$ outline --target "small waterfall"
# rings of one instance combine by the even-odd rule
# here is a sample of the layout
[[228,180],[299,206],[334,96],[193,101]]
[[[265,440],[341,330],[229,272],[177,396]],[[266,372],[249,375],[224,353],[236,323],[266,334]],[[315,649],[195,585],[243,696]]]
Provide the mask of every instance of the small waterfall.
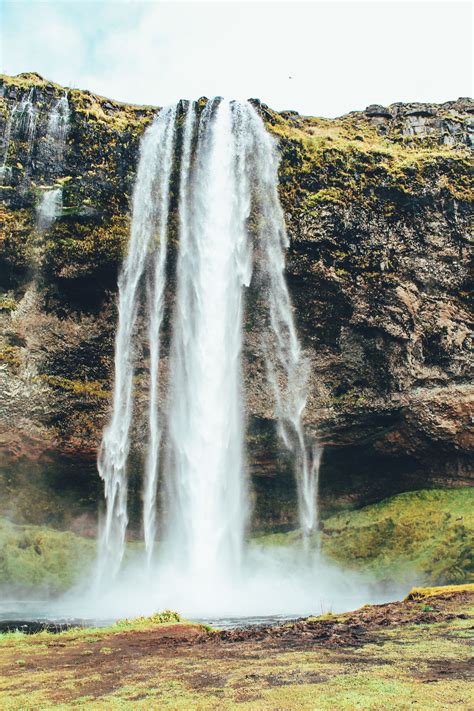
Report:
[[[70,112],[66,91],[54,104],[48,116],[47,132],[41,145],[41,154],[44,160],[48,161],[49,172],[55,174],[61,173],[67,136],[69,128],[69,122]],[[36,209],[36,219],[38,232],[44,232],[50,228],[61,211],[62,207],[62,187],[55,187],[44,190]]]
[[[14,105],[7,120],[2,140],[3,155],[0,170],[0,181],[4,178],[8,170],[7,166],[9,147],[12,139],[26,140],[27,146],[27,159],[26,168],[28,169],[38,128],[39,109],[34,103],[35,91],[33,87],[29,92],[24,94],[21,100]],[[59,173],[63,157],[69,127],[70,113],[66,91],[54,104],[49,114],[46,134],[43,142],[40,146],[40,154],[44,154],[47,159],[52,163],[53,173]]]
[[154,266],[149,276],[147,285],[149,324],[150,368],[149,413],[149,444],[145,472],[144,495],[144,513],[143,517],[145,545],[148,565],[151,564],[156,534],[156,502],[161,432],[158,402],[160,347],[160,332],[163,315],[168,228],[170,190],[170,182],[173,160],[176,107],[164,111],[163,121],[165,122],[162,140],[162,149],[160,153],[157,167],[159,175],[157,213],[155,218],[158,231],[159,244],[155,249]]
[[34,87],[26,94],[25,94],[20,103],[15,106],[12,112],[12,123],[16,135],[26,138],[28,145],[28,154],[32,153],[31,152],[35,136],[38,114],[38,110],[34,103]]
[[66,140],[69,128],[69,124],[70,112],[67,91],[57,100],[49,114],[47,134],[52,138],[62,143]]
[[[305,437],[302,418],[305,405],[308,366],[297,336],[291,301],[284,274],[288,239],[278,195],[278,156],[275,143],[252,104],[217,99],[207,102],[204,108],[193,102],[162,110],[142,139],[133,203],[129,249],[119,280],[119,320],[116,337],[115,377],[111,420],[104,432],[97,468],[105,484],[106,512],[99,546],[98,575],[113,577],[122,564],[127,526],[127,470],[133,412],[133,379],[138,312],[144,313],[148,328],[149,350],[148,446],[144,472],[144,537],[148,569],[152,564],[157,533],[157,495],[160,470],[165,515],[158,559],[172,574],[179,570],[192,589],[236,576],[241,568],[249,504],[244,445],[245,427],[241,357],[245,295],[253,276],[263,306],[260,332],[282,440],[294,455],[301,529],[306,534],[317,529],[317,488],[321,450]],[[170,206],[175,146],[179,146],[178,197],[176,288],[168,372],[168,407],[159,406],[160,370],[160,333],[163,317]],[[161,448],[167,453],[160,463]]]
[[52,189],[44,190],[36,210],[37,231],[43,232],[49,229],[61,211],[62,207],[62,188],[58,187]]
[[[134,343],[135,329],[140,302],[140,286],[146,271],[148,279],[149,309],[153,315],[150,321],[151,361],[155,370],[151,379],[150,408],[150,450],[146,488],[147,508],[154,501],[155,475],[150,469],[154,465],[150,458],[158,456],[159,439],[158,422],[156,411],[158,378],[157,369],[159,354],[159,323],[161,317],[153,310],[161,309],[166,233],[165,224],[169,189],[168,172],[173,148],[176,107],[162,110],[146,132],[141,144],[138,169],[133,198],[131,234],[128,251],[119,280],[118,325],[115,350],[115,374],[112,417],[104,432],[98,460],[98,469],[105,486],[106,514],[99,544],[99,557],[98,564],[99,582],[107,575],[115,576],[123,557],[127,522],[127,460],[130,449],[130,432],[133,404]],[[148,537],[152,534],[154,523],[154,511],[147,514]],[[157,203],[156,194],[161,196]]]
[[3,155],[2,159],[2,163],[0,167],[0,184],[2,184],[5,177],[8,171],[7,165],[8,155],[11,137],[12,127],[12,121],[13,111],[9,115],[7,120],[2,138],[2,151]]
[[260,217],[258,221],[258,241],[264,251],[260,267],[267,284],[269,320],[273,337],[265,333],[263,342],[269,380],[273,388],[281,438],[287,448],[294,453],[296,475],[298,487],[298,504],[300,527],[305,535],[317,528],[316,488],[320,457],[319,448],[311,448],[305,440],[302,417],[306,403],[308,366],[303,354],[297,335],[290,296],[285,278],[285,251],[289,245],[283,214],[278,195],[278,157],[274,140],[266,131],[260,119],[254,111],[251,115],[252,133],[254,137],[252,151],[256,184],[256,210]]
[[45,138],[46,150],[50,155],[50,160],[59,165],[62,161],[69,129],[70,117],[70,109],[66,91],[54,104],[49,114],[48,121],[47,130]]
[[38,111],[34,103],[34,87],[27,93],[25,93],[20,101],[14,105],[6,124],[3,139],[3,155],[2,164],[0,168],[0,183],[2,182],[8,170],[7,163],[10,143],[12,138],[26,139],[27,145],[27,159],[29,162],[33,146],[35,135],[38,115]]

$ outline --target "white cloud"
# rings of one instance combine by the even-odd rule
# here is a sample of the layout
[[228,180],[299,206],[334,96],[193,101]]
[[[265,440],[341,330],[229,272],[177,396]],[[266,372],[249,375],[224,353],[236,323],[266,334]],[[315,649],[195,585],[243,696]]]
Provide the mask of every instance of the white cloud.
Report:
[[374,103],[388,103],[399,100],[442,101],[472,92],[470,6],[466,3],[338,3],[264,3],[140,2],[135,0],[108,2],[71,2],[6,3],[9,8],[5,24],[8,29],[3,63],[10,73],[34,69],[57,81],[74,84],[121,100],[162,105],[182,97],[222,94],[241,97],[257,96],[276,108],[290,108],[317,115],[336,115]]
[[14,6],[13,17],[7,12],[2,32],[2,47],[1,62],[3,70],[15,73],[22,71],[36,71],[59,81],[67,81],[68,77],[76,73],[79,74],[86,58],[86,49],[80,27],[75,26],[64,12],[52,4],[38,4],[32,7],[21,2]]

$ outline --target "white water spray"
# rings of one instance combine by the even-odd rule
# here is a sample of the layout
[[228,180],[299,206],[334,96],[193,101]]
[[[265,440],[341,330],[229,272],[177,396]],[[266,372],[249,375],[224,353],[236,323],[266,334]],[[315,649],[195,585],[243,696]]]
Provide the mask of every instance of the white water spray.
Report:
[[62,188],[59,187],[42,191],[42,195],[37,207],[36,214],[37,228],[39,232],[43,232],[49,229],[61,211],[62,207]]

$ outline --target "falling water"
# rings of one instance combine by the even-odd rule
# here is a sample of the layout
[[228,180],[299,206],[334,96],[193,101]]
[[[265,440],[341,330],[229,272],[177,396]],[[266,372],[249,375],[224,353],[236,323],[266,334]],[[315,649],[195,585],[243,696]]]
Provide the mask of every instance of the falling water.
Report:
[[[66,91],[54,104],[48,116],[47,132],[41,145],[41,153],[48,162],[49,173],[57,174],[61,173],[67,136],[69,128],[69,122],[70,112]],[[62,208],[62,187],[54,187],[43,191],[36,209],[36,220],[38,232],[43,232],[49,229],[56,219]]]
[[[155,369],[151,379],[150,407],[150,458],[157,456],[159,444],[158,422],[153,413],[156,407],[156,392],[158,383],[157,362],[159,355],[159,318],[154,309],[161,311],[162,288],[166,234],[165,225],[169,186],[168,173],[173,147],[176,108],[163,109],[145,133],[141,145],[138,171],[134,190],[130,244],[119,280],[118,324],[115,351],[115,374],[112,417],[104,432],[98,460],[98,469],[105,486],[106,512],[99,545],[98,573],[100,583],[109,573],[112,577],[119,569],[123,557],[127,522],[127,460],[130,448],[130,431],[133,405],[134,335],[140,300],[140,286],[146,271],[148,275],[150,319],[150,340],[153,344],[151,360]],[[154,475],[148,463],[146,489],[150,498],[154,495]],[[150,535],[154,524],[154,512],[147,515]],[[156,193],[161,197],[157,202]]]
[[[157,492],[161,468],[164,511],[159,561],[187,575],[187,585],[198,585],[204,577],[210,584],[239,573],[244,553],[244,536],[249,510],[244,444],[245,426],[241,359],[245,295],[254,271],[258,272],[257,286],[265,306],[260,328],[281,436],[294,455],[301,527],[306,534],[317,527],[317,483],[320,451],[305,440],[302,417],[306,401],[307,365],[297,336],[290,297],[284,275],[284,254],[288,241],[278,196],[278,157],[275,144],[252,105],[215,98],[202,108],[193,103],[163,110],[143,137],[134,194],[131,234],[128,254],[119,281],[119,321],[116,339],[114,396],[112,418],[104,433],[99,459],[99,472],[105,483],[106,511],[100,544],[99,573],[116,574],[123,556],[127,522],[127,459],[129,455],[133,405],[133,373],[137,315],[145,294],[150,351],[150,389],[148,403],[149,438],[144,477],[144,535],[148,566],[152,563],[157,532]],[[173,325],[169,362],[168,410],[159,409],[160,331],[163,317],[166,255],[175,136],[179,130],[178,250]],[[165,459],[160,463],[162,432],[166,430]]]
[[49,115],[47,131],[48,135],[60,142],[64,143],[66,139],[69,128],[69,122],[70,112],[67,92],[65,92],[55,103]]
[[320,452],[317,447],[310,449],[305,440],[302,417],[306,402],[308,366],[297,336],[291,301],[284,274],[285,266],[285,251],[289,244],[283,214],[278,195],[278,157],[274,140],[266,131],[256,112],[252,112],[250,117],[251,123],[251,132],[254,137],[252,153],[255,173],[257,211],[260,217],[258,221],[258,241],[265,253],[260,268],[267,281],[269,318],[273,339],[264,334],[264,348],[269,379],[273,389],[279,423],[279,433],[286,447],[294,453],[296,475],[298,487],[298,506],[300,526],[305,535],[317,528],[316,487],[319,469]]
[[149,321],[150,369],[149,426],[149,444],[145,472],[144,495],[144,534],[148,565],[150,565],[152,559],[156,534],[156,500],[161,433],[158,403],[160,345],[160,332],[163,315],[163,305],[167,245],[170,190],[169,189],[173,160],[176,107],[164,111],[162,120],[164,124],[162,142],[157,161],[158,178],[156,223],[159,242],[155,250],[154,265],[147,284]]
[[3,155],[2,164],[0,168],[0,182],[2,181],[8,169],[7,164],[10,142],[12,137],[26,139],[27,145],[27,161],[29,161],[33,146],[38,115],[38,111],[34,103],[34,87],[27,93],[25,93],[20,101],[14,105],[7,121],[2,141],[3,145]]
[[205,576],[215,580],[218,575],[226,576],[239,568],[247,513],[243,444],[244,431],[240,356],[242,336],[243,286],[248,286],[251,276],[251,264],[246,223],[251,208],[246,181],[240,179],[238,155],[244,148],[241,136],[235,130],[240,107],[225,100],[208,103],[201,116],[193,170],[189,173],[190,132],[192,107],[188,110],[186,139],[183,144],[180,210],[181,214],[180,250],[177,275],[178,286],[174,344],[171,367],[171,409],[169,423],[170,462],[167,473],[170,516],[167,533],[167,544],[172,546],[173,558],[194,576]]
[[34,89],[32,88],[12,110],[12,124],[17,134],[26,138],[28,145],[28,153],[31,152],[35,134],[38,115],[38,110],[34,103]]
[[11,137],[12,127],[12,119],[14,108],[11,113],[10,113],[6,122],[4,132],[2,138],[2,152],[3,150],[2,164],[0,167],[0,184],[2,183],[8,169],[7,166],[8,155]]
[[[3,155],[0,170],[0,181],[8,170],[7,165],[10,142],[12,138],[27,140],[26,169],[30,161],[37,130],[39,111],[34,102],[35,92],[33,87],[29,92],[24,94],[21,100],[14,105],[8,117],[2,138]],[[55,103],[49,113],[46,134],[42,146],[57,173],[62,160],[69,128],[70,112],[66,91]]]
[[70,119],[70,109],[66,91],[54,104],[49,114],[45,143],[46,149],[49,153],[50,160],[57,164],[61,163],[66,145],[66,141],[69,129]]
[[52,189],[44,190],[36,210],[36,216],[37,228],[39,232],[43,232],[49,229],[62,209],[62,188],[58,187]]

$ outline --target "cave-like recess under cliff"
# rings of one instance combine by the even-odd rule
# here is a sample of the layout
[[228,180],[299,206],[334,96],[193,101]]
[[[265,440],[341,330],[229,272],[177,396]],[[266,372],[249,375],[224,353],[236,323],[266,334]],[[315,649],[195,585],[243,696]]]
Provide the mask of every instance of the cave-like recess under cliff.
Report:
[[[470,158],[474,103],[470,98],[441,104],[399,104],[376,106],[335,119],[304,117],[290,110],[279,113],[253,100],[268,128],[280,142],[280,195],[291,240],[287,256],[287,276],[302,342],[312,364],[305,425],[325,446],[321,471],[321,502],[324,511],[371,502],[401,491],[469,482],[469,452],[472,445],[469,353],[473,337],[469,312],[469,235],[473,191]],[[48,116],[65,89],[34,74],[0,78],[1,194],[0,217],[0,514],[25,522],[70,526],[84,533],[93,528],[100,488],[95,466],[96,451],[109,410],[116,312],[115,305],[117,274],[128,238],[131,196],[141,136],[157,108],[130,106],[76,89],[68,89],[70,123],[61,161],[47,141]],[[254,528],[286,530],[297,521],[293,475],[275,434],[273,405],[266,394],[263,356],[252,333],[257,328],[250,298],[247,306],[244,363],[248,426],[248,456],[255,497]],[[38,229],[37,208],[46,189],[62,191],[62,208],[48,229]],[[12,110],[29,94],[36,111],[33,137],[20,127],[10,131]],[[137,403],[146,396],[148,352],[139,353],[136,377]],[[133,517],[140,495],[133,473],[142,455],[139,435],[131,463]],[[163,367],[166,372],[170,309],[174,297],[171,288],[165,313]],[[176,235],[170,234],[169,283],[175,269]],[[176,210],[176,194],[170,205]]]

